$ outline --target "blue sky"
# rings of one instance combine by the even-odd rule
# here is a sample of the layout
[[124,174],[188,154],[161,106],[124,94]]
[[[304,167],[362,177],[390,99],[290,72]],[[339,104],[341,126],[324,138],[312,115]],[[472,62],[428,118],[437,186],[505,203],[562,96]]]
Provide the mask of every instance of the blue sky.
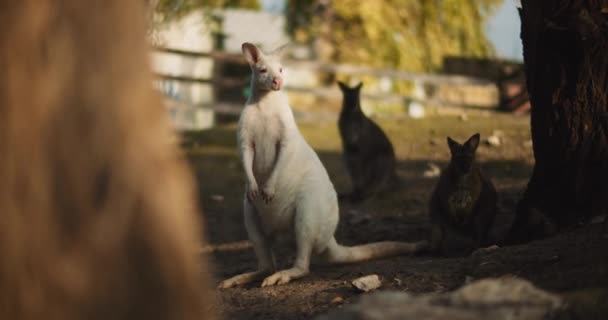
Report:
[[284,12],[283,11],[283,9],[285,5],[285,0],[261,0],[261,4],[263,9],[267,11],[278,13]]
[[[520,22],[516,8],[517,0],[504,0],[503,5],[499,8],[494,16],[490,19],[486,28],[486,34],[494,46],[498,57],[517,60],[522,60],[522,51],[521,42],[519,36],[520,26]],[[285,4],[285,0],[261,0],[262,7],[267,11],[278,13],[282,12]]]
[[486,28],[486,33],[493,44],[499,57],[518,60],[522,60],[522,48],[521,41],[519,37],[520,29],[520,20],[517,11],[516,4],[520,1],[512,0],[504,0],[503,4],[492,19],[490,19]]

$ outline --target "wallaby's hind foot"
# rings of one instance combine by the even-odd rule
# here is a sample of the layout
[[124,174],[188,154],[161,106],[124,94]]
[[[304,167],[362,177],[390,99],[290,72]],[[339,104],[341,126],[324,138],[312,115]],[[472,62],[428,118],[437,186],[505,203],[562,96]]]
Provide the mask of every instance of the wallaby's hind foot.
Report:
[[293,280],[304,277],[309,274],[309,270],[301,268],[295,267],[290,269],[279,271],[268,277],[264,280],[261,286],[263,287],[286,284]]
[[244,199],[243,203],[244,211],[244,217],[245,227],[257,258],[258,264],[258,271],[250,272],[234,276],[221,282],[217,287],[219,289],[224,289],[257,281],[262,280],[276,270],[275,258],[269,241],[265,235],[261,232],[258,217],[257,209],[250,203],[248,199]]
[[222,281],[217,287],[219,289],[225,289],[240,285],[242,285],[257,281],[262,279],[272,273],[271,271],[265,270],[250,272],[237,275],[230,278]]

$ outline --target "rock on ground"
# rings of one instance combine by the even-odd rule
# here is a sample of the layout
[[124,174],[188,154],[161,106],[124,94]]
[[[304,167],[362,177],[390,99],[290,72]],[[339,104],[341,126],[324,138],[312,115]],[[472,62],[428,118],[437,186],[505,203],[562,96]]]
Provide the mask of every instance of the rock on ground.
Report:
[[381,286],[382,285],[378,275],[374,274],[373,275],[369,275],[367,276],[361,277],[352,281],[352,285],[359,290],[365,292],[367,292],[375,290]]
[[550,319],[557,315],[564,305],[561,299],[557,296],[537,288],[528,281],[511,277],[504,277],[495,279],[486,279],[473,282],[453,292],[440,294],[429,294],[416,296],[403,292],[380,292],[363,296],[358,303],[319,317],[316,320],[349,320],[353,319],[370,320],[425,319],[451,319],[455,320],[474,319],[491,319],[495,320],[506,319]]

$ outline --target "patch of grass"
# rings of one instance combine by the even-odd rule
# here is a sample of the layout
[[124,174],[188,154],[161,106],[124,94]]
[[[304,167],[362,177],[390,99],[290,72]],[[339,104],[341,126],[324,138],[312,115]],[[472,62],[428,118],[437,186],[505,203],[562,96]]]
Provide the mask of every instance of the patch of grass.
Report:
[[[493,134],[497,130],[503,133],[502,145],[498,147],[481,146],[480,151],[480,160],[513,159],[522,159],[531,160],[529,117],[518,117],[507,114],[491,113],[487,115],[477,115],[469,116],[466,122],[455,116],[432,116],[417,120],[408,118],[395,120],[385,119],[376,120],[388,135],[394,146],[399,159],[432,159],[447,160],[448,150],[444,139],[449,136],[459,141],[463,141],[476,132],[482,133],[482,140]],[[189,154],[208,153],[211,146],[228,149],[232,152],[236,152],[236,124],[218,126],[208,130],[183,133],[186,149]],[[299,124],[300,130],[307,141],[316,151],[335,152],[341,152],[341,142],[336,121],[321,120],[315,123],[309,122]]]
[[[508,192],[506,199],[511,203],[516,201],[514,194],[520,192],[527,180],[533,159],[530,143],[529,118],[493,113],[489,115],[470,115],[465,122],[457,116],[432,116],[421,119],[382,119],[377,121],[392,141],[398,158],[398,172],[403,185],[393,192],[376,197],[357,205],[356,209],[379,215],[396,216],[407,216],[417,220],[426,215],[426,203],[436,179],[422,177],[430,162],[442,166],[449,162],[449,151],[445,141],[447,135],[462,142],[475,132],[480,132],[485,139],[497,129],[504,133],[502,146],[492,147],[484,143],[479,147],[478,156],[483,168],[493,176],[498,188]],[[233,240],[245,238],[240,212],[242,205],[244,186],[244,173],[239,159],[236,144],[236,124],[229,124],[198,132],[185,133],[185,149],[198,178],[202,203],[206,211],[213,213],[209,219],[219,219],[222,225],[234,225]],[[306,140],[316,150],[327,170],[334,185],[338,191],[349,191],[351,182],[342,161],[341,142],[336,120],[323,120],[315,123],[311,122],[299,123],[299,127]],[[212,200],[211,195],[222,195],[223,201]],[[211,237],[215,237],[215,232],[211,230]]]
[[[531,160],[532,153],[530,143],[529,117],[518,117],[508,114],[490,113],[469,116],[465,122],[456,116],[433,116],[420,119],[414,119],[408,118],[395,120],[385,119],[375,120],[386,132],[393,144],[398,158],[411,160],[416,159],[427,160],[431,159],[448,160],[449,153],[446,142],[446,137],[449,136],[463,143],[468,137],[477,132],[481,133],[483,140],[498,130],[504,134],[503,143],[500,147],[487,147],[482,145],[479,151],[479,157],[480,161],[489,160],[505,159]],[[325,122],[299,124],[302,133],[311,146],[317,150],[341,152],[341,144],[336,121],[323,121]]]

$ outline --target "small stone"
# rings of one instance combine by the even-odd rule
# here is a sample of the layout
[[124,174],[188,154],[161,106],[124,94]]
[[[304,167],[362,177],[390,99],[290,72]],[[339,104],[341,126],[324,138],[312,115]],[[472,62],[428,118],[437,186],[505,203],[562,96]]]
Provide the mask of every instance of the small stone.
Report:
[[359,278],[358,278],[352,281],[352,285],[359,290],[363,292],[367,292],[372,291],[378,288],[382,285],[378,275],[374,274],[366,276]]
[[224,196],[220,195],[212,195],[211,194],[210,199],[217,202],[220,202],[224,200]]
[[493,136],[489,136],[486,140],[487,144],[494,147],[497,147],[501,145],[501,139],[500,137],[496,135],[491,135]]
[[423,176],[429,178],[436,177],[440,175],[441,171],[440,167],[433,163],[429,163],[427,166],[427,170],[424,171]]
[[467,114],[464,113],[460,115],[460,120],[464,122],[468,121],[468,117]]
[[402,284],[402,280],[398,278],[394,278],[393,280],[394,280],[397,285],[397,286],[401,286]]
[[408,114],[411,118],[415,119],[419,119],[424,117],[425,115],[425,110],[424,106],[420,103],[416,101],[413,102],[409,104]]
[[336,296],[333,300],[332,298],[331,304],[341,304],[343,303],[345,299],[344,298],[340,296]]

